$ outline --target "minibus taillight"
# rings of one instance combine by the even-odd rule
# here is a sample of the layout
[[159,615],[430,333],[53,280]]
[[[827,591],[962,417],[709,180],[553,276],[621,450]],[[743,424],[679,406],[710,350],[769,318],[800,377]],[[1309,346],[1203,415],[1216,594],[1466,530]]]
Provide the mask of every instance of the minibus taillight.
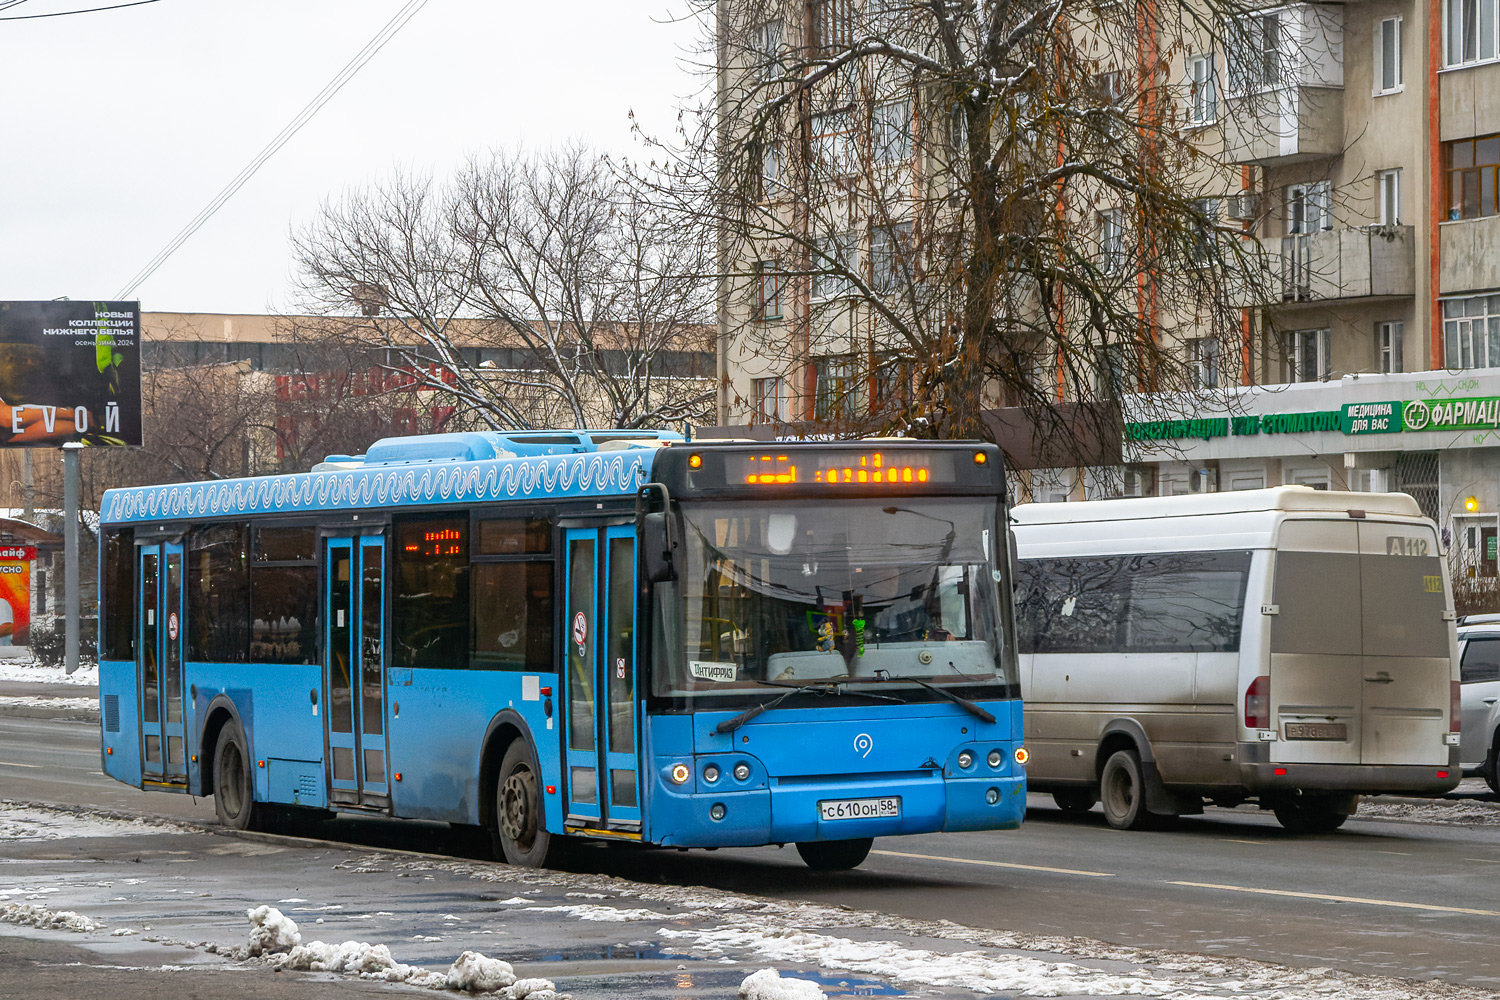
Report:
[[1461,718],[1461,683],[1453,680],[1450,684],[1450,724],[1449,731],[1455,733],[1460,732]]
[[1262,675],[1255,678],[1246,690],[1244,705],[1244,722],[1247,729],[1270,729],[1270,704],[1269,700],[1270,680],[1269,675]]

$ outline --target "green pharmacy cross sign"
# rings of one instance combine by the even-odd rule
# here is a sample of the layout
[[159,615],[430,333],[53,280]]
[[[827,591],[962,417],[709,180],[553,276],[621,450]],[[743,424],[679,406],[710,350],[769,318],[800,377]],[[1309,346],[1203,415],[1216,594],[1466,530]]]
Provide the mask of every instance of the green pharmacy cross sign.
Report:
[[1230,417],[1171,420],[1126,424],[1126,435],[1128,440],[1141,441],[1198,438],[1203,440],[1269,434],[1336,432],[1351,436],[1426,431],[1500,430],[1500,397],[1469,397],[1463,398],[1347,403],[1335,410],[1245,415]]

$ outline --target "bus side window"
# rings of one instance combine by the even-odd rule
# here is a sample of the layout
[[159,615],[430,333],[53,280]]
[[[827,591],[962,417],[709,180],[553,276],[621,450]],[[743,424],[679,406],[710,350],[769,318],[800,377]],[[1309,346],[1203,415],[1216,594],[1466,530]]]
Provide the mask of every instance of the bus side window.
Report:
[[100,657],[107,660],[131,660],[135,659],[134,613],[136,600],[135,589],[135,549],[133,528],[113,529],[106,532],[103,587],[104,591],[101,603],[100,640]]

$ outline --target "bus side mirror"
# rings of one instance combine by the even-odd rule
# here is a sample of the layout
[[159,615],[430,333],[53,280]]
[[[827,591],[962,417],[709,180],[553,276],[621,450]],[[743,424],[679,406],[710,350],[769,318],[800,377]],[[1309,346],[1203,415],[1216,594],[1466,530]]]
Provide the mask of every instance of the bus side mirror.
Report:
[[1016,537],[1013,529],[1007,529],[1008,539],[1008,560],[1013,592],[1019,589],[1021,584],[1020,564],[1018,554]]
[[667,512],[658,511],[642,515],[640,531],[641,536],[642,568],[646,579],[652,583],[668,582],[676,578]]

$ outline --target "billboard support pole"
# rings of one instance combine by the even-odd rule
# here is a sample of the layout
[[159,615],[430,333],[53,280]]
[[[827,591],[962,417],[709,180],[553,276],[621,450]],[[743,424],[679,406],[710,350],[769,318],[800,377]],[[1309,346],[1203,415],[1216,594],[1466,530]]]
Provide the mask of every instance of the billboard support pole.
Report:
[[65,625],[65,671],[69,676],[76,671],[79,665],[80,601],[79,588],[79,452],[84,446],[76,441],[62,445],[64,468],[64,497]]

